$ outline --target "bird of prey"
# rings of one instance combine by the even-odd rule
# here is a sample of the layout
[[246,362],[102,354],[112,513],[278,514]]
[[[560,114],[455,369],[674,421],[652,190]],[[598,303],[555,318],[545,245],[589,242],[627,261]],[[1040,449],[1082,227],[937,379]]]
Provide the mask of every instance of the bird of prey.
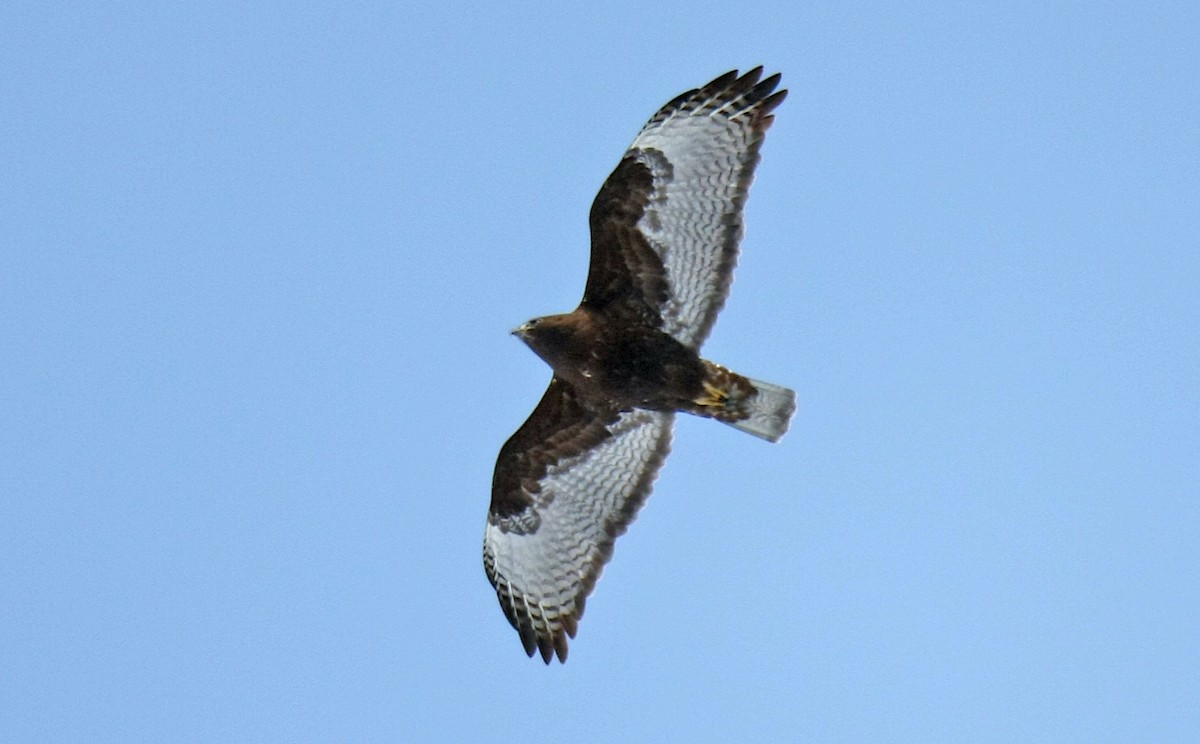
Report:
[[550,385],[529,418],[501,448],[495,468],[483,553],[486,573],[527,654],[565,661],[587,598],[611,554],[615,539],[626,530],[645,500],[667,454],[675,411],[715,419],[773,443],[785,433],[795,409],[795,394],[789,389],[743,376],[699,356],[699,351],[727,297],[743,231],[742,215],[763,139],[787,90],[776,91],[780,74],[761,79],[761,66],[741,76],[734,70],[665,104],[644,126],[598,193],[590,210],[591,256],[583,300],[573,312],[533,319],[512,331],[554,369]]

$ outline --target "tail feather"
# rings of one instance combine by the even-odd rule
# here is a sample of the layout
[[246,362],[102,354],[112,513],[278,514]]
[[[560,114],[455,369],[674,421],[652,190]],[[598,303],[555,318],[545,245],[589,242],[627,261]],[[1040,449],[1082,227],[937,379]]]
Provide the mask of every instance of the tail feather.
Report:
[[725,421],[730,425],[738,429],[771,442],[777,442],[787,431],[796,408],[795,392],[787,388],[759,380],[747,378],[755,389],[755,395],[743,404],[749,411],[748,417],[740,420]]
[[704,384],[705,393],[684,410],[695,414],[717,419],[738,429],[771,442],[777,442],[787,430],[796,407],[794,392],[788,388],[736,374],[721,366],[704,360],[707,374]]

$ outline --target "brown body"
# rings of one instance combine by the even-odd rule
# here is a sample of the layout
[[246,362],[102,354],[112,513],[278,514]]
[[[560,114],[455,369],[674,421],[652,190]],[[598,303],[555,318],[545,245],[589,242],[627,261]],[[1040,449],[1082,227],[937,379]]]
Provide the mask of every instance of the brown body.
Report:
[[571,384],[584,400],[607,408],[615,404],[621,410],[636,408],[670,411],[686,409],[704,395],[705,365],[697,353],[664,332],[638,324],[621,323],[582,307],[572,313],[538,318],[513,331],[551,366],[558,377]]

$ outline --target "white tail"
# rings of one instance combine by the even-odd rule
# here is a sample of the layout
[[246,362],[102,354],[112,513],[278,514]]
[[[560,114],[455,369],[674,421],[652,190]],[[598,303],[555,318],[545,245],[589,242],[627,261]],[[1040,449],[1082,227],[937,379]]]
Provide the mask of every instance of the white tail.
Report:
[[771,442],[777,442],[788,429],[796,407],[795,393],[790,389],[770,383],[746,377],[754,387],[757,394],[740,404],[749,409],[750,415],[746,418],[736,421],[724,421],[735,428]]

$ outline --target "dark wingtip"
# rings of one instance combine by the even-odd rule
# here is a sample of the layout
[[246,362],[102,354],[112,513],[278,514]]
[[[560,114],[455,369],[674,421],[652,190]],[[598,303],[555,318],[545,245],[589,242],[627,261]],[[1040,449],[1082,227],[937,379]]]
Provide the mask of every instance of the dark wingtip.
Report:
[[759,105],[760,117],[769,125],[770,120],[772,120],[771,112],[783,102],[787,96],[789,90],[785,89],[776,92],[764,99]]
[[536,634],[531,627],[521,624],[518,628],[519,636],[527,656],[532,657],[535,651],[538,647],[538,640]]
[[568,655],[568,636],[564,633],[558,632],[551,637],[537,633],[533,628],[526,624],[518,628],[521,642],[527,655],[532,659],[536,652],[542,659],[546,665],[550,664],[557,654],[560,663],[565,663]]
[[549,665],[554,657],[554,649],[549,639],[543,637],[539,637],[538,642],[538,647],[542,658],[545,664]]
[[715,78],[707,84],[703,86],[701,90],[709,91],[710,90],[718,90],[725,89],[738,79],[739,71],[735,69],[727,72]]
[[760,80],[764,67],[759,65],[739,76],[738,70],[733,70],[715,79],[703,87],[702,92],[712,95],[726,91],[735,91],[744,96],[748,104],[756,104],[760,116],[765,117],[786,98],[787,93],[786,89],[773,92],[781,82],[782,74],[778,72]]

